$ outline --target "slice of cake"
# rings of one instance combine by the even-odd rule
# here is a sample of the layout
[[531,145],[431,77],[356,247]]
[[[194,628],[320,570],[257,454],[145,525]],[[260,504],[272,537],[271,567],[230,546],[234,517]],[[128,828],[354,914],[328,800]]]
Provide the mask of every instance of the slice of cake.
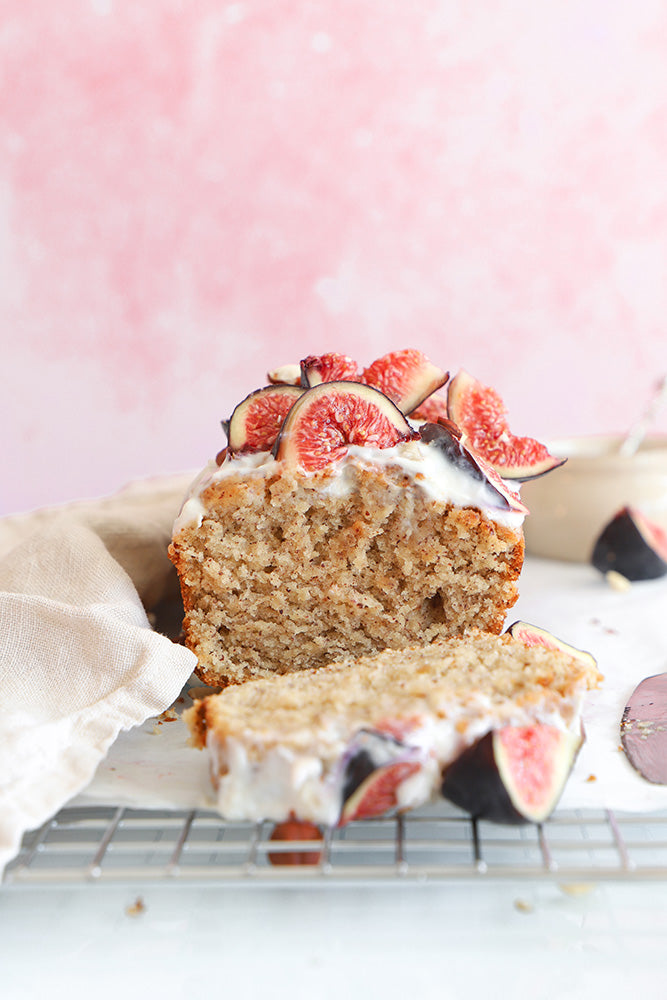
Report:
[[[508,787],[519,819],[542,819],[553,809],[582,739],[580,715],[584,694],[600,680],[591,656],[526,643],[510,635],[476,634],[403,650],[387,650],[374,656],[235,685],[197,702],[184,714],[196,746],[208,750],[219,812],[228,819],[283,821],[291,816],[332,826],[381,813],[393,807],[408,808],[422,804],[444,789],[461,787],[459,762],[465,763],[465,809],[490,818],[513,821],[512,813],[500,799]],[[488,763],[481,751],[492,736],[500,736],[502,751],[496,758],[496,791],[491,789]]]
[[169,554],[178,571],[185,609],[185,641],[198,657],[198,675],[213,687],[309,668],[390,649],[400,649],[460,635],[473,628],[498,634],[515,599],[524,553],[522,523],[526,510],[515,491],[462,438],[457,428],[444,418],[435,423],[407,420],[401,407],[413,413],[448,376],[424,359],[417,379],[400,369],[395,392],[383,366],[382,393],[370,380],[380,381],[378,363],[366,370],[364,382],[353,381],[334,355],[303,362],[307,385],[272,385],[250,395],[236,408],[228,425],[229,447],[193,484],[176,524]]

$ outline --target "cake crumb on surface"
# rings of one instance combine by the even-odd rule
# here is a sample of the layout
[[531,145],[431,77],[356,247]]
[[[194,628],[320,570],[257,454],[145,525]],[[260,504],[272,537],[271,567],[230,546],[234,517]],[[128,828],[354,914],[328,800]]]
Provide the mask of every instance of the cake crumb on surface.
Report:
[[125,910],[127,916],[135,918],[143,914],[146,910],[146,905],[142,897],[138,896],[133,903],[128,905]]

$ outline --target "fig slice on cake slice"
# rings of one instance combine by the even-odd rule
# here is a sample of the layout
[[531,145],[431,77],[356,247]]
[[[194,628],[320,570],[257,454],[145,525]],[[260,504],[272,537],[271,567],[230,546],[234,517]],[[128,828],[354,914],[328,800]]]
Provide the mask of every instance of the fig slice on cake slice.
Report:
[[293,467],[308,473],[320,471],[346,454],[349,445],[387,448],[419,437],[395,404],[378,390],[357,382],[336,381],[322,383],[306,390],[289,411],[280,430],[274,449],[275,457]]
[[444,797],[476,818],[502,824],[541,823],[551,815],[559,799],[584,739],[583,728],[578,734],[541,723],[528,726],[506,726],[490,731],[469,747],[444,771],[441,793]]
[[644,516],[637,508],[626,506],[619,511],[603,529],[594,544],[591,559],[594,566],[602,573],[616,572],[632,582],[659,578],[667,574],[667,532]]
[[345,801],[338,826],[342,826],[352,821],[366,819],[382,815],[396,808],[398,804],[397,792],[401,784],[420,770],[422,765],[416,760],[405,760],[383,765],[373,769]]
[[401,784],[420,770],[423,764],[416,751],[388,733],[371,730],[361,730],[346,754],[342,793],[342,806],[338,825],[343,826],[352,821],[371,818],[389,812],[398,805],[398,790]]
[[235,407],[228,422],[223,423],[228,437],[228,448],[231,453],[245,453],[271,450],[286,415],[303,392],[301,387],[284,384],[276,384],[257,390],[250,394]]
[[376,360],[362,372],[361,378],[365,383],[378,389],[391,399],[405,415],[410,415],[429,397],[447,382],[449,374],[431,362],[424,353],[416,349],[405,349],[391,352]]
[[521,640],[525,645],[530,647],[539,646],[564,652],[585,666],[596,667],[597,662],[591,654],[568,644],[544,629],[523,621],[516,621],[506,629],[507,633]]
[[502,510],[511,510],[525,515],[529,512],[518,495],[509,488],[492,466],[465,444],[460,429],[449,420],[441,419],[436,423],[428,422],[421,427],[420,436],[423,441],[440,449],[448,461],[480,483],[482,494],[479,498],[489,506]]
[[545,445],[529,437],[517,437],[511,432],[507,419],[507,410],[499,394],[493,389],[484,385],[464,370],[460,370],[448,384],[448,417],[461,429],[464,439],[479,454],[490,463],[503,478],[524,481],[541,476],[564,464],[566,460],[551,455]]

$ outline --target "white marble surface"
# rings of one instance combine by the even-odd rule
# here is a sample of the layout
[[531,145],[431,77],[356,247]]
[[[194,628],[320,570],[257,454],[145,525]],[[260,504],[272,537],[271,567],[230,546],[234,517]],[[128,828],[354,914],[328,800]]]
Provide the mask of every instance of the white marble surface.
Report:
[[[4,1000],[55,1000],[94,996],[99,1000],[156,996],[162,998],[205,997],[310,1000],[420,997],[449,1000],[525,997],[534,1000],[612,1000],[642,995],[659,997],[664,989],[664,944],[667,933],[667,885],[602,884],[581,897],[568,896],[555,884],[497,882],[350,891],[240,891],[146,887],[10,891],[0,895],[2,994]],[[127,915],[139,895],[146,907],[139,916]]]

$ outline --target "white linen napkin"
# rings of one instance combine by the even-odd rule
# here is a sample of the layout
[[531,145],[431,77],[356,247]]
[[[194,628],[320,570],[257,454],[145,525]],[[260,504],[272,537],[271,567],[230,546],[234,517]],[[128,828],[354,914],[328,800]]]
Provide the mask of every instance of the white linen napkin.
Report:
[[[0,560],[0,870],[17,853],[23,833],[42,824],[90,782],[98,765],[121,730],[127,730],[171,706],[197,663],[191,651],[152,630],[141,598],[160,596],[173,585],[173,573],[166,557],[165,535],[177,511],[182,481],[178,482],[158,499],[158,518],[146,494],[137,508],[132,491],[127,507],[121,494],[111,503],[108,518],[98,506],[95,510],[97,532],[89,525],[92,508],[76,506],[21,519],[18,532],[15,518],[10,526],[11,537],[28,536]],[[128,573],[110,553],[108,523],[118,551],[124,552],[129,567],[139,554],[136,576],[142,596]],[[0,553],[8,538],[0,529]],[[116,530],[125,521],[132,531]]]

